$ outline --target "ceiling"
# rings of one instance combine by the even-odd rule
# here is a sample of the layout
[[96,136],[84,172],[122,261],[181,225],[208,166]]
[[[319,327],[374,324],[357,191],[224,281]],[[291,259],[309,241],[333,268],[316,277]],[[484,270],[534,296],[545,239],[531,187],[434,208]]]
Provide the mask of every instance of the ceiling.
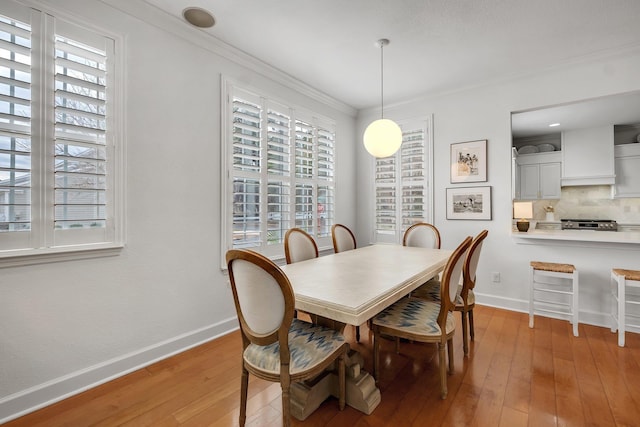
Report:
[[143,0],[187,24],[180,15],[186,7],[202,7],[215,15],[216,25],[204,31],[330,96],[359,110],[380,105],[380,50],[374,43],[381,38],[390,38],[390,44],[384,48],[384,91],[386,104],[493,82],[612,51],[619,52],[640,47],[640,0],[315,0]]

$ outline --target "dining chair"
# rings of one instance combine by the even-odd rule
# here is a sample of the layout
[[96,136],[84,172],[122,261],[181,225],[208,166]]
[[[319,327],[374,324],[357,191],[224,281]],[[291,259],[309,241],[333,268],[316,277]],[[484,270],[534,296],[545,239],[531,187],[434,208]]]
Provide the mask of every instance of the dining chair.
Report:
[[[334,224],[331,228],[333,245],[335,253],[338,253],[350,250],[356,249],[357,246],[355,236],[351,230],[344,225],[340,224]],[[360,342],[360,326],[356,325],[355,328],[356,342]]]
[[356,249],[356,240],[354,235],[352,231],[347,227],[341,224],[334,224],[331,228],[333,245],[335,253],[344,252],[344,251]]
[[[403,246],[439,249],[441,248],[441,239],[439,231],[434,225],[424,222],[413,223],[409,228],[407,228],[403,235]],[[437,275],[424,284],[421,286],[423,286],[430,282],[439,283],[441,275]],[[397,347],[399,344],[399,339],[398,341]]]
[[424,222],[419,222],[412,225],[404,232],[403,239],[403,246],[420,247],[440,249],[441,245],[441,240],[439,231],[434,225]]
[[344,410],[345,402],[345,355],[349,348],[343,335],[336,330],[294,319],[294,293],[288,278],[280,268],[265,256],[249,250],[231,250],[226,253],[226,258],[235,306],[240,326],[242,346],[241,402],[239,420],[240,427],[245,425],[249,372],[261,379],[274,382],[280,382],[282,390],[282,414],[284,426],[290,426],[290,383],[314,378],[337,362],[339,389],[339,408]]
[[287,264],[303,261],[309,259],[315,258],[319,256],[318,248],[316,243],[312,236],[305,231],[299,228],[290,228],[285,234],[284,244],[285,256]]
[[[289,264],[319,257],[319,253],[317,245],[312,236],[305,231],[299,228],[291,228],[285,233],[284,246],[286,263]],[[315,316],[311,316],[312,321],[317,320]],[[297,318],[298,312],[296,311],[293,316]]]
[[[473,310],[475,306],[475,298],[474,289],[476,281],[476,273],[483,242],[488,234],[488,230],[482,230],[472,241],[465,256],[463,267],[462,281],[457,286],[457,291],[454,310],[461,313],[462,321],[463,347],[465,356],[469,355],[469,337],[472,342],[475,336],[473,318]],[[417,289],[412,294],[412,296],[432,301],[440,301],[440,281],[434,280],[428,282]]]
[[372,323],[374,335],[374,378],[379,381],[380,349],[380,337],[402,338],[412,341],[428,343],[437,343],[439,356],[439,368],[441,387],[441,398],[445,399],[448,393],[447,384],[447,371],[445,351],[445,344],[448,352],[448,370],[451,375],[454,369],[453,346],[453,337],[455,330],[455,320],[453,314],[458,284],[462,275],[464,255],[471,243],[471,237],[467,237],[453,252],[449,258],[444,268],[440,290],[440,302],[429,301],[416,297],[402,298],[373,318]]

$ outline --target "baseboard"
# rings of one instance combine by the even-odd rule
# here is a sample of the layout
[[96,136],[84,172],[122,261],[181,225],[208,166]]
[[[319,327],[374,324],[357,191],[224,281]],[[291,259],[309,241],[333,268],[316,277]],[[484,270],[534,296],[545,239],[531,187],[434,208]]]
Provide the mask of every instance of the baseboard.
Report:
[[117,378],[226,334],[238,328],[238,322],[236,318],[232,318],[176,337],[149,347],[104,362],[16,393],[0,399],[0,424],[4,423],[89,389]]
[[[529,307],[529,301],[525,300],[515,299],[483,294],[475,292],[476,304],[483,305],[514,311],[528,313]],[[611,318],[609,313],[603,313],[581,310],[579,312],[579,321],[580,323],[603,327],[610,328],[611,322]],[[629,332],[637,332],[636,328],[629,328]],[[556,316],[551,313],[545,315],[556,318]],[[558,319],[563,317],[557,316]]]

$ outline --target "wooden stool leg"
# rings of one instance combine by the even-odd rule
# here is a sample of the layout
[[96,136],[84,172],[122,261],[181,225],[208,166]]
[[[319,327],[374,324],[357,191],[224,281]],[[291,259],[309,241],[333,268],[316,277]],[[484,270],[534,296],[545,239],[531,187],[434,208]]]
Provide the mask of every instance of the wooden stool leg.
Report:
[[618,278],[618,344],[621,348],[625,346],[626,317],[626,309],[625,305],[626,299],[626,279],[624,275],[619,275]]
[[618,278],[616,274],[612,272],[610,279],[610,290],[611,294],[610,296],[611,304],[610,302],[611,310],[611,332],[618,332],[618,318],[616,314],[617,312],[617,307],[616,298],[620,296],[617,294],[618,290]]
[[573,335],[578,338],[578,326],[579,304],[579,279],[577,269],[573,273],[573,282],[572,287],[573,295],[572,293],[573,317]]

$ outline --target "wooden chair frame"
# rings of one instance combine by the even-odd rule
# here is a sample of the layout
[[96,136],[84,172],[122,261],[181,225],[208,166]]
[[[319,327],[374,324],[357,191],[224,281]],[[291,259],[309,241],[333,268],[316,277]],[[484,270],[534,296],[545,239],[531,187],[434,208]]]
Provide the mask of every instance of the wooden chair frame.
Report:
[[[241,386],[241,401],[239,421],[240,426],[244,426],[246,419],[246,410],[248,386],[248,374],[250,373],[261,379],[274,382],[280,382],[282,389],[282,413],[284,426],[290,426],[290,389],[291,383],[313,378],[328,368],[337,360],[338,366],[339,390],[339,406],[342,411],[345,405],[345,356],[349,348],[348,342],[344,344],[322,363],[292,375],[289,369],[291,357],[288,340],[289,330],[293,321],[295,299],[292,287],[284,272],[272,261],[260,254],[249,250],[231,250],[226,253],[226,258],[234,301],[239,321],[243,348],[243,354],[250,344],[265,346],[278,342],[280,355],[280,366],[279,373],[275,375],[269,372],[261,370],[248,364],[243,356]],[[240,304],[234,273],[234,262],[238,260],[245,260],[257,266],[273,277],[281,289],[284,300],[284,309],[282,321],[278,329],[268,334],[255,333],[247,322]]]

